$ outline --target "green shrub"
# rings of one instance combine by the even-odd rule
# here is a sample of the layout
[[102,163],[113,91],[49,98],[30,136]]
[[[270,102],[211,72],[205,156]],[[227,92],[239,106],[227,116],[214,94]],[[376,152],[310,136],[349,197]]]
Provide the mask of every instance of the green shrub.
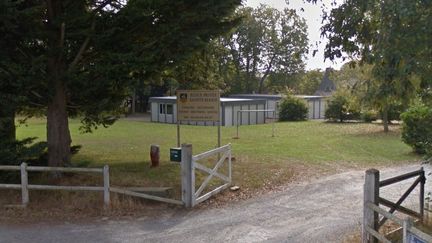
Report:
[[[403,111],[405,110],[403,105],[399,104],[390,104],[388,108],[388,120],[390,121],[395,120],[399,121],[401,119],[400,117]],[[383,116],[381,111],[379,114],[380,119],[382,119]]]
[[413,148],[415,152],[420,154],[431,153],[432,151],[432,108],[424,105],[416,105],[407,110],[406,112],[402,113],[401,117],[403,122],[402,127],[402,140]]
[[376,120],[377,120],[377,116],[376,112],[372,111],[365,111],[361,112],[360,118],[363,122],[370,123]]
[[308,109],[304,101],[303,100],[290,95],[289,95],[283,99],[279,106],[279,121],[300,121],[305,120],[307,119]]
[[[46,154],[46,142],[41,142],[33,143],[36,138],[28,138],[18,141],[14,141],[0,140],[0,165],[20,165],[23,161],[30,165],[47,165],[45,164],[40,164],[44,154]],[[0,171],[0,179],[10,182],[15,182],[19,180],[19,173],[7,171]]]
[[360,113],[357,109],[353,108],[348,97],[346,95],[340,94],[334,94],[328,103],[327,110],[326,108],[325,114],[325,118],[332,121],[336,121],[343,122],[347,120],[358,120],[360,117]]

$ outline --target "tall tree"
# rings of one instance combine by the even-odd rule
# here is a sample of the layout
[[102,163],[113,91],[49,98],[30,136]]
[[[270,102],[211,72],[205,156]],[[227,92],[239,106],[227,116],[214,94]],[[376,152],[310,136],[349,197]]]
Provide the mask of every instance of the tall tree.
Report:
[[237,72],[237,79],[243,83],[242,91],[262,93],[265,87],[265,82],[270,74],[284,74],[288,76],[299,72],[303,70],[304,64],[302,59],[307,51],[307,40],[305,20],[299,17],[294,10],[287,8],[281,11],[262,4],[258,9],[246,8],[239,10],[238,14],[244,17],[242,23],[232,35],[228,43],[233,62]]
[[211,41],[203,50],[195,53],[183,63],[168,71],[165,78],[169,78],[177,84],[175,88],[186,89],[217,89],[226,90],[226,81],[230,80],[230,76],[233,71],[228,68],[227,63],[224,59],[228,54],[226,48],[220,44],[220,38]]
[[362,63],[368,63],[373,65],[373,77],[378,83],[374,99],[382,107],[384,131],[388,132],[388,119],[387,115],[389,106],[394,100],[401,100],[407,102],[413,95],[420,82],[427,82],[425,73],[429,73],[432,66],[432,45],[432,31],[430,27],[432,23],[432,1],[416,0],[409,1],[403,0],[347,0],[324,18],[326,23],[322,28],[322,33],[328,37],[329,41],[326,47],[325,56],[331,59],[343,57],[346,52],[350,58],[359,58]]
[[296,89],[296,90],[298,94],[313,95],[317,90],[323,78],[324,74],[320,69],[314,69],[316,70],[311,70],[306,72],[302,74],[298,85]]
[[[31,85],[26,85],[26,81],[20,78],[20,74],[26,72],[32,68],[26,61],[28,57],[23,54],[26,50],[22,45],[17,48],[12,48],[18,43],[25,41],[23,37],[19,35],[19,32],[28,31],[15,24],[20,18],[18,9],[10,8],[15,4],[7,1],[0,1],[0,8],[0,32],[3,38],[0,38],[0,64],[0,150],[3,156],[6,153],[12,154],[16,153],[16,146],[17,144],[15,130],[15,115],[27,100],[26,97],[31,89]],[[4,162],[5,158],[1,158],[0,163]],[[28,13],[30,15],[35,13]]]
[[[46,112],[47,120],[48,163],[54,167],[69,164],[71,139],[67,117],[80,115],[86,131],[97,125],[110,125],[114,120],[115,115],[128,92],[129,84],[145,77],[149,77],[172,65],[177,65],[196,51],[204,47],[209,40],[231,29],[238,22],[229,18],[241,1],[237,0],[211,1],[185,0],[181,1],[155,0],[93,0],[89,1],[77,0],[35,0],[19,1],[10,0],[2,2],[7,12],[12,12],[16,15],[1,26],[7,26],[0,29],[0,36],[12,35],[15,42],[9,43],[1,42],[0,49],[12,49],[24,58],[12,59],[11,53],[0,53],[8,56],[13,61],[1,67],[3,73],[14,73],[15,78],[32,89],[30,95],[25,95],[38,109]],[[14,71],[15,66],[29,67],[24,70]]]

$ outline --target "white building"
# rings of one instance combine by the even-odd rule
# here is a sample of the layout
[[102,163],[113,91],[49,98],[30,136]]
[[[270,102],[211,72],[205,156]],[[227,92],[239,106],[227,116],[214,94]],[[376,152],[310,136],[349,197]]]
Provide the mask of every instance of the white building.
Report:
[[[308,108],[308,119],[325,119],[325,111],[327,107],[327,96],[309,95],[296,95],[294,96],[305,100]],[[278,95],[258,94],[234,94],[229,96],[233,98],[256,99],[265,100],[266,104],[265,109],[270,110],[274,110],[278,111],[280,101],[283,97],[283,95],[277,94]],[[278,112],[276,112],[276,118],[278,118]]]
[[[260,99],[227,98],[220,98],[220,114],[222,123],[220,124],[223,126],[233,126],[237,124],[237,118],[239,121],[240,125],[262,124],[266,122],[266,113],[261,111],[249,112],[238,112],[241,110],[264,110],[266,106],[266,100]],[[169,96],[167,97],[152,97],[148,100],[151,104],[151,122],[170,123],[177,123],[176,113],[177,114],[176,96]],[[208,122],[182,121],[181,124],[210,126],[217,125],[217,122]]]

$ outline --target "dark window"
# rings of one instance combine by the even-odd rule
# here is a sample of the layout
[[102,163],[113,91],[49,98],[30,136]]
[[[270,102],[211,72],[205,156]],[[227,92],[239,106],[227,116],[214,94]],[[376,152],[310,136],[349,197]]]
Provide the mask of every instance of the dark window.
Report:
[[159,114],[165,114],[165,104],[159,104]]
[[171,115],[173,114],[173,105],[171,104],[167,104],[166,107],[166,114]]

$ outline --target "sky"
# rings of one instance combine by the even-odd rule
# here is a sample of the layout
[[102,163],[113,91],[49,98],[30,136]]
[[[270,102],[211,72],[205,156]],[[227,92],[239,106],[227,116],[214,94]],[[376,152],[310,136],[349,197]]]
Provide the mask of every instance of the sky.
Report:
[[[256,7],[261,4],[265,4],[278,9],[281,10],[286,7],[297,10],[297,14],[304,18],[308,26],[308,31],[309,45],[313,45],[314,50],[316,42],[321,42],[318,46],[318,51],[313,57],[311,52],[307,55],[306,66],[306,70],[320,69],[323,70],[328,67],[331,67],[335,69],[339,69],[345,63],[341,60],[337,60],[336,62],[332,62],[329,60],[324,61],[324,49],[328,39],[324,39],[320,36],[321,18],[322,13],[321,6],[323,3],[326,9],[330,9],[331,7],[330,2],[333,0],[322,0],[322,2],[317,4],[308,3],[304,3],[303,0],[289,0],[289,4],[288,6],[285,0],[244,0],[244,6]],[[305,11],[299,11],[302,7]],[[343,2],[340,0],[336,1],[339,2]]]

